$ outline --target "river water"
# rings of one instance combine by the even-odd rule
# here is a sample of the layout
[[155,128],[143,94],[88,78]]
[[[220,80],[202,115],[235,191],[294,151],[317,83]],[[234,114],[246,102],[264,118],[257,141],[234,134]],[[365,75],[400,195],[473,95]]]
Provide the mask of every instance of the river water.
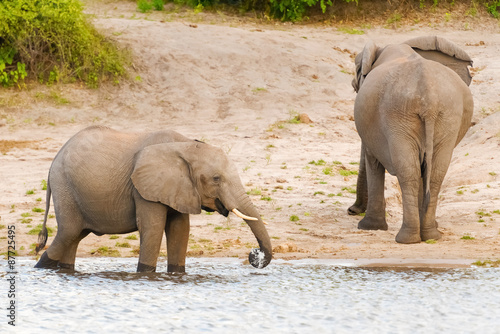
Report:
[[[136,259],[110,258],[77,258],[77,273],[66,273],[33,268],[35,261],[21,258],[17,260],[16,295],[17,314],[15,332],[5,319],[7,296],[6,273],[2,270],[2,305],[3,313],[0,332],[29,333],[289,333],[500,333],[500,268],[434,269],[409,269],[363,268],[318,261],[274,261],[265,269],[255,269],[237,259],[188,259],[185,275],[166,274],[166,263],[160,263],[155,274],[135,274]],[[0,264],[6,269],[6,261],[2,260]]]

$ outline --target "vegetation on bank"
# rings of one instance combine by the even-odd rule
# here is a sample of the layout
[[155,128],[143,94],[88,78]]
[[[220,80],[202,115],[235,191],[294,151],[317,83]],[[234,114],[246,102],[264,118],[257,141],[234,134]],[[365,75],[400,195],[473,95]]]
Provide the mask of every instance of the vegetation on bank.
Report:
[[[346,3],[353,6],[357,6],[372,2],[374,0],[340,0],[336,2],[333,0],[137,0],[138,8],[139,12],[146,12],[154,10],[162,11],[166,2],[172,2],[189,6],[199,12],[206,8],[215,8],[228,5],[236,8],[243,12],[251,11],[262,12],[272,18],[284,21],[301,21],[309,15],[320,11],[324,13],[336,6],[340,6]],[[422,9],[427,8],[434,8],[441,4],[445,4],[452,7],[461,2],[466,3],[470,3],[472,9],[481,6],[485,7],[486,11],[496,18],[499,18],[500,0],[470,0],[464,1],[456,0],[410,0],[406,2],[409,6]],[[382,4],[384,1],[378,1]]]
[[[96,30],[90,22],[88,15],[84,14],[81,0],[1,0],[0,5],[0,87],[23,87],[26,80],[33,80],[49,85],[60,82],[82,81],[89,87],[97,87],[104,81],[118,83],[121,77],[126,75],[127,67],[131,60],[130,55]],[[315,0],[132,0],[137,2],[137,10],[143,12],[163,10],[165,3],[170,2],[180,5],[187,5],[199,12],[207,8],[232,8],[244,12],[253,11],[266,17],[286,21],[302,21],[310,15],[333,12],[338,8],[357,10],[363,7],[368,8],[390,7],[392,4],[384,0]],[[442,5],[450,8],[462,2],[458,0],[409,0],[405,4],[416,9],[431,9]],[[472,12],[483,8],[494,17],[499,18],[500,0],[467,0]]]
[[59,82],[83,81],[88,87],[97,87],[103,81],[111,80],[116,83],[126,72],[126,65],[129,61],[129,56],[109,40],[97,32],[83,11],[83,6],[81,0],[1,0],[0,5],[0,85],[7,87],[15,86],[22,87],[26,78],[50,85]]

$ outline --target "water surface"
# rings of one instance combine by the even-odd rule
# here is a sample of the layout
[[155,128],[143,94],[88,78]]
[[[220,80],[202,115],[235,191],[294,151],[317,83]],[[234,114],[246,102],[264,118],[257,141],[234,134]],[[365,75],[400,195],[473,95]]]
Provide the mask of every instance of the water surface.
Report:
[[[166,263],[158,265],[158,273],[145,275],[135,273],[137,259],[109,258],[78,258],[76,273],[67,273],[33,268],[35,260],[17,259],[17,303],[18,307],[16,333],[157,333],[161,332],[186,333],[435,333],[500,333],[500,268],[436,269],[407,269],[363,268],[304,261],[274,261],[265,269],[256,269],[237,259],[189,259],[186,267],[187,275],[174,275],[166,273]],[[12,329],[2,320],[0,331],[4,333]],[[6,274],[1,272],[3,283]]]

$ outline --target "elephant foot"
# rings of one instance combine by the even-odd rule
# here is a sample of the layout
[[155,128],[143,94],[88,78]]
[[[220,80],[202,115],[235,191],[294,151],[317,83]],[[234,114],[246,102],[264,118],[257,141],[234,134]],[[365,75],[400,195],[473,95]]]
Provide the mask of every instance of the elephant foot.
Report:
[[421,238],[421,240],[424,241],[433,239],[436,240],[440,239],[442,235],[441,234],[436,228],[433,228],[429,229],[423,230],[420,232]]
[[403,225],[396,237],[396,242],[406,244],[416,243],[420,243],[422,240],[420,234],[417,230],[412,230],[408,228],[404,228],[404,225]]
[[369,217],[365,216],[358,224],[358,229],[367,230],[388,230],[388,226],[386,222],[385,217],[381,218],[377,218]]
[[349,207],[347,211],[349,215],[358,215],[365,212],[366,210],[366,206],[360,205],[359,205],[356,203],[355,203],[350,207]]
[[172,264],[168,264],[168,266],[167,270],[170,274],[170,272],[181,273],[185,273],[185,266],[175,265]]
[[144,264],[140,262],[139,261],[137,268],[137,272],[156,272],[156,267],[151,266]]
[[57,269],[58,267],[59,261],[50,259],[48,256],[47,252],[44,252],[35,266],[35,268],[53,269]]

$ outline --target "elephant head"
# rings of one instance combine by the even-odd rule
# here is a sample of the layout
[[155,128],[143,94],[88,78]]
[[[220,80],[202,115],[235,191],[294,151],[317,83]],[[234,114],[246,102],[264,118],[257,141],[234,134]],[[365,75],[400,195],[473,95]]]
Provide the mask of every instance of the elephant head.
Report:
[[[409,45],[417,54],[426,59],[438,62],[446,66],[456,72],[467,85],[470,85],[472,79],[468,67],[473,64],[472,60],[466,52],[453,43],[443,38],[435,36],[422,36],[405,41],[403,44]],[[352,83],[353,88],[358,92],[365,78],[374,67],[375,63],[385,49],[377,47],[373,41],[368,41],[362,52],[358,54],[355,58],[356,73]]]
[[373,41],[368,41],[364,48],[362,52],[355,56],[355,64],[356,70],[355,77],[352,81],[352,85],[356,92],[358,92],[365,78],[372,68],[373,63],[374,63],[378,56],[379,50],[380,48],[377,47]]
[[136,156],[134,170],[131,176],[133,184],[141,196],[148,201],[160,202],[182,213],[193,214],[200,214],[202,209],[209,211],[216,211],[225,216],[231,211],[248,223],[258,242],[260,249],[253,249],[249,256],[250,263],[257,268],[263,268],[270,263],[272,256],[272,251],[270,239],[260,215],[247,195],[241,182],[235,166],[220,149],[201,142],[180,142],[178,143],[166,143],[148,146],[140,151]]

